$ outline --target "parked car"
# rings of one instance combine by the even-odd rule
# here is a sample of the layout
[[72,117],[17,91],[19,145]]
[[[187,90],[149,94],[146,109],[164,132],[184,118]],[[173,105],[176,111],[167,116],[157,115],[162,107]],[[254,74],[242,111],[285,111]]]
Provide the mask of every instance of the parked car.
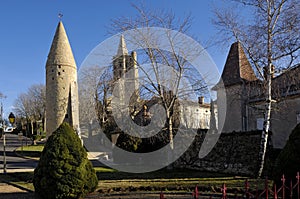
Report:
[[13,132],[14,128],[12,127],[6,127],[5,130],[5,132]]

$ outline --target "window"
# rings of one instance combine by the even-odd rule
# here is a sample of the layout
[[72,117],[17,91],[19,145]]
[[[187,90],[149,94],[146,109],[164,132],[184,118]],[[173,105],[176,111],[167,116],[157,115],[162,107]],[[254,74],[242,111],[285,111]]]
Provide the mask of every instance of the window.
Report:
[[257,130],[263,130],[264,122],[264,118],[257,118],[257,123],[256,121],[257,125]]

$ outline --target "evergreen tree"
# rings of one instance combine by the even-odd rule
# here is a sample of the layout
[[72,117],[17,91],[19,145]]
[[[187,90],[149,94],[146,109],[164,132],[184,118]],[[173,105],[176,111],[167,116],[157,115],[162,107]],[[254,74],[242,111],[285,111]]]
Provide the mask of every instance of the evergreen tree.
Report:
[[34,172],[34,176],[33,183],[37,194],[43,198],[48,199],[56,199],[65,198],[63,199],[79,198],[90,192],[94,191],[98,183],[97,177],[91,163],[87,158],[87,154],[81,143],[81,141],[74,131],[67,123],[63,123],[48,139],[40,158],[39,164],[38,165]]

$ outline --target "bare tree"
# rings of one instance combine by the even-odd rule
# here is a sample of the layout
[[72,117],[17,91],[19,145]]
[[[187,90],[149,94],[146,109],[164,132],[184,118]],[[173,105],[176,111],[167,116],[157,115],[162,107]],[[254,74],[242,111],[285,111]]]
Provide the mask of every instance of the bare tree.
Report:
[[[283,71],[288,70],[299,61],[300,37],[299,33],[300,29],[300,12],[299,14],[300,5],[299,1],[295,0],[229,0],[237,9],[228,8],[218,9],[215,10],[215,17],[213,21],[220,31],[226,38],[222,37],[223,41],[228,42],[228,39],[233,38],[241,43],[246,51],[251,62],[255,68],[261,79],[264,83],[265,95],[264,125],[262,138],[261,140],[260,163],[258,175],[260,177],[264,167],[264,163],[270,126],[270,119],[272,104],[277,101],[272,98],[272,78]],[[245,13],[241,12],[242,7],[247,8]],[[247,12],[247,17],[243,16]]]
[[[2,122],[4,122],[3,113],[3,105],[1,101],[0,114],[1,121],[0,122],[4,123]],[[0,93],[0,98],[1,100],[7,97],[1,92]],[[1,123],[1,127],[3,131],[4,129],[2,128],[4,128]]]
[[45,116],[45,103],[46,97],[45,92],[45,86],[42,84],[34,84],[36,85],[32,85],[28,90],[28,94],[31,98],[32,107],[32,111],[33,117],[35,121],[39,120],[43,120]]
[[21,118],[25,118],[28,126],[29,123],[31,127],[31,135],[33,135],[34,128],[33,127],[33,123],[39,121],[37,120],[41,120],[43,121],[45,117],[45,86],[41,84],[37,84],[31,86],[26,93],[21,93],[15,101],[14,104],[14,112]]
[[[139,73],[139,79],[140,95],[144,102],[158,99],[160,105],[164,108],[164,112],[166,120],[165,131],[168,132],[168,138],[170,145],[170,149],[174,148],[173,138],[174,136],[174,125],[175,117],[178,112],[176,107],[180,99],[196,99],[193,93],[203,93],[207,87],[203,82],[199,73],[188,60],[192,57],[197,57],[202,52],[187,39],[180,37],[180,34],[187,34],[191,24],[191,20],[190,15],[181,19],[176,17],[172,12],[150,10],[142,6],[133,5],[139,14],[133,18],[122,17],[112,20],[111,32],[115,33],[124,32],[124,36],[127,42],[135,46],[138,50],[139,59],[135,60]],[[157,26],[157,32],[143,31]],[[177,46],[186,47],[185,50]],[[165,36],[159,37],[160,34]]]
[[[97,118],[101,126],[103,126],[106,120],[107,105],[108,99],[108,94],[109,84],[112,80],[112,75],[107,71],[103,71],[102,67],[96,66],[91,67],[82,69],[79,78],[79,104],[80,118],[81,128],[87,128],[90,134],[92,130],[92,126]],[[97,125],[99,124],[94,124]]]

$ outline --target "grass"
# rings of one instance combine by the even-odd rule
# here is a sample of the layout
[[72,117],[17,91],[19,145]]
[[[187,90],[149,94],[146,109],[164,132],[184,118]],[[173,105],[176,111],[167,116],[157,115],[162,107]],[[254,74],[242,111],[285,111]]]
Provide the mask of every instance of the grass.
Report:
[[[193,170],[168,170],[164,169],[153,172],[141,174],[136,174],[121,172],[112,169],[104,168],[96,168],[97,174],[99,181],[98,187],[98,192],[103,193],[121,192],[144,191],[161,191],[184,192],[191,192],[197,184],[199,191],[211,193],[221,193],[221,188],[224,182],[226,184],[228,192],[233,193],[242,193],[244,189],[246,177],[229,176],[226,174],[221,174],[205,172],[201,172]],[[260,191],[265,187],[265,180],[249,179],[249,183],[254,191],[257,187]]]
[[[230,176],[223,174],[210,173],[191,170],[168,170],[164,169],[153,172],[141,174],[136,174],[120,172],[110,168],[102,167],[96,167],[95,169],[99,180],[97,192],[100,193],[112,193],[141,192],[156,192],[160,191],[169,192],[183,192],[185,193],[193,191],[196,185],[198,186],[198,190],[202,193],[215,194],[220,194],[223,183],[226,183],[228,193],[242,193],[244,189],[244,183],[247,177]],[[7,182],[26,188],[28,190],[35,191],[32,182],[33,176],[33,172],[24,172],[22,173],[9,173],[5,175],[1,174],[0,177],[0,181]],[[259,190],[263,190],[265,181],[263,180],[249,179],[250,186],[254,194],[257,185]]]
[[42,144],[38,144],[40,145],[31,145],[20,147],[16,149],[16,153],[22,156],[27,157],[33,158],[35,159],[39,159],[40,155],[41,157],[41,152],[43,151],[44,145]]
[[[99,181],[97,192],[102,193],[120,193],[136,191],[143,191],[152,192],[160,191],[169,192],[192,192],[197,184],[199,192],[216,193],[221,193],[221,188],[224,182],[226,184],[228,193],[242,193],[244,189],[244,184],[247,177],[237,176],[231,176],[227,174],[204,172],[194,171],[196,170],[181,169],[171,170],[163,169],[153,172],[139,174],[122,172],[106,167],[95,167],[95,168]],[[9,174],[5,176],[6,181],[14,183],[17,185],[33,191],[34,189],[32,182],[33,176],[33,172],[29,172],[25,173],[21,173]],[[24,146],[22,151],[21,147],[16,150],[16,152],[23,156],[27,156],[33,158],[39,158],[44,147],[43,145],[34,145],[30,146]],[[264,190],[265,180],[249,179],[250,186],[253,193],[256,187],[260,190]]]
[[34,172],[17,172],[19,173],[14,173],[0,174],[0,182],[3,182],[11,184],[18,187],[22,187],[28,190],[33,191],[34,191],[34,188],[32,183],[33,173]]

